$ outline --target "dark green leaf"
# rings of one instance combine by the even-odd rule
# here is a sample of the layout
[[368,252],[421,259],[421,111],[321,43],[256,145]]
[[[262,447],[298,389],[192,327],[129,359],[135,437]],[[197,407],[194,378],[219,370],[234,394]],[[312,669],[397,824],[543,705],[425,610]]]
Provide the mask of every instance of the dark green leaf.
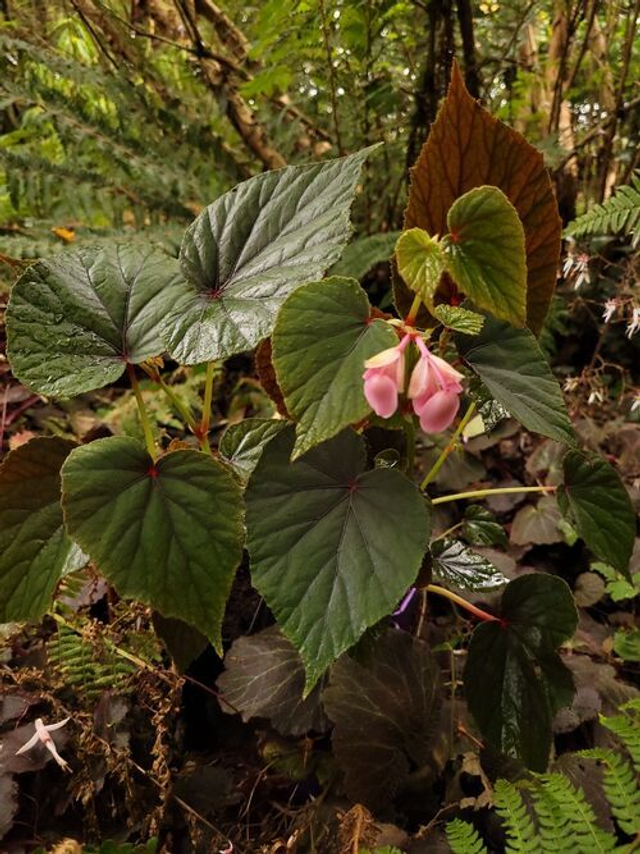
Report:
[[243,479],[247,479],[255,468],[267,443],[286,427],[288,422],[282,420],[250,418],[228,427],[220,440],[219,452],[233,467]]
[[136,440],[112,436],[73,450],[62,470],[64,520],[70,534],[94,560],[101,571],[122,596],[140,599],[168,617],[176,617],[194,626],[209,638],[217,650],[221,650],[221,625],[226,602],[242,552],[242,504],[240,490],[233,476],[221,463],[200,452],[179,449],[154,461]]
[[387,808],[396,793],[407,781],[411,767],[423,767],[429,760],[430,746],[436,730],[440,703],[440,683],[438,669],[427,645],[406,633],[390,630],[378,640],[362,663],[346,654],[331,669],[329,687],[322,693],[325,710],[335,724],[332,739],[334,753],[345,774],[345,786],[348,796],[355,802],[361,802],[371,809]]
[[527,314],[527,271],[524,228],[517,211],[502,191],[494,186],[481,186],[473,189],[458,198],[448,212],[447,221],[450,234],[443,239],[445,263],[449,272],[462,292],[468,295],[479,309],[490,312],[495,317],[518,326],[524,326]]
[[0,622],[37,620],[47,611],[55,588],[75,547],[64,532],[60,502],[60,467],[75,445],[58,438],[36,438],[9,453],[0,469]]
[[473,632],[463,679],[469,707],[485,738],[496,748],[506,754],[520,759],[533,770],[544,771],[547,765],[551,743],[551,721],[553,713],[561,706],[570,703],[573,689],[570,675],[557,653],[558,646],[572,636],[577,626],[577,614],[571,591],[561,579],[543,574],[530,574],[509,583],[502,597],[501,620],[484,622]]
[[560,508],[565,515],[570,511],[579,534],[596,557],[612,566],[630,579],[628,567],[635,541],[635,514],[628,494],[617,472],[598,455],[569,450],[564,459],[564,485],[558,494]]
[[77,250],[35,264],[26,271],[13,288],[7,314],[8,352],[14,374],[26,385],[41,395],[72,396],[104,386],[120,377],[128,363],[135,364],[162,353],[166,349],[159,333],[166,316],[185,286],[177,261],[158,249],[136,243]]
[[353,280],[335,277],[305,285],[288,298],[279,313],[272,339],[272,357],[279,385],[283,393],[287,409],[298,422],[293,457],[297,458],[314,446],[334,436],[346,427],[366,417],[371,411],[363,392],[364,363],[366,359],[398,343],[398,338],[392,327],[380,320],[370,320],[370,306],[364,290]]
[[185,233],[180,255],[181,265],[190,287],[168,318],[166,336],[170,354],[182,363],[191,364],[222,358],[251,349],[271,334],[278,310],[288,295],[302,284],[319,278],[339,257],[350,233],[349,213],[362,165],[373,149],[368,148],[348,157],[308,166],[292,166],[258,175],[239,185],[205,208]]
[[507,579],[489,560],[465,546],[462,542],[448,538],[433,541],[431,548],[431,552],[433,559],[433,573],[441,580],[458,588],[475,591],[493,590],[507,583]]
[[477,337],[457,335],[456,340],[460,353],[478,375],[493,397],[527,429],[567,444],[575,444],[572,426],[566,412],[560,388],[552,373],[541,349],[532,333],[524,329],[516,329],[492,318],[487,318],[482,331]]
[[254,584],[274,614],[282,631],[300,652],[307,672],[307,690],[311,689],[330,663],[359,639],[366,629],[390,613],[417,575],[429,535],[426,505],[416,487],[395,469],[379,469],[365,472],[365,449],[362,439],[349,430],[307,453],[294,463],[289,462],[295,436],[291,427],[268,443],[247,487],[247,540]]
[[499,545],[506,546],[508,541],[505,530],[490,510],[480,505],[470,505],[465,510],[462,531],[463,536],[471,545]]
[[240,713],[244,722],[256,717],[267,718],[273,727],[284,735],[298,736],[310,731],[323,732],[326,728],[326,720],[320,701],[321,682],[317,684],[309,696],[304,700],[305,672],[301,658],[289,641],[284,637],[276,626],[272,626],[256,634],[236,639],[225,657],[225,671],[218,679],[216,684],[221,693],[220,702],[222,710],[228,713]]

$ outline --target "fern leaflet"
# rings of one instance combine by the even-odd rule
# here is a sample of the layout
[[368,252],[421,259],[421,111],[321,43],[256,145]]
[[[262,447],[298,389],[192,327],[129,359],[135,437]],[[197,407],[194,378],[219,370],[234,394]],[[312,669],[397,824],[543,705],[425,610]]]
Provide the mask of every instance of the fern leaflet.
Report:
[[459,819],[455,819],[447,824],[446,829],[447,838],[453,854],[487,854],[487,850],[477,830],[468,822]]
[[571,782],[561,774],[554,773],[539,776],[539,784],[532,790],[544,851],[553,851],[557,854],[591,854],[615,850],[615,837],[598,827],[595,815],[582,790],[574,788]]
[[622,233],[626,235],[634,233],[634,246],[638,240],[637,228],[640,223],[640,172],[632,177],[631,184],[618,187],[615,194],[601,204],[579,217],[569,225],[565,232],[565,236],[576,237],[586,237],[598,234],[617,234]]
[[630,835],[640,834],[640,792],[638,788],[636,776],[630,763],[614,751],[601,748],[596,748],[589,750],[581,751],[581,756],[601,762],[604,766],[603,788],[617,823],[621,830]]
[[505,830],[507,838],[507,843],[505,849],[506,854],[519,854],[523,852],[530,854],[537,854],[542,851],[541,844],[537,836],[535,827],[521,794],[514,785],[505,780],[497,780],[495,787],[495,804],[497,812],[505,822]]

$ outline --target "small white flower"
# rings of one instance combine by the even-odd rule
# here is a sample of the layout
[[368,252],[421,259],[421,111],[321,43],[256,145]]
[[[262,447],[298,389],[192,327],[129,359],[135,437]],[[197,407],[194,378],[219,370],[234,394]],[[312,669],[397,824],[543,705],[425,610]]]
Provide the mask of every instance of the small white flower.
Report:
[[626,335],[630,340],[636,332],[640,329],[640,307],[634,307],[633,310],[632,317],[628,324],[626,331]]
[[634,400],[631,406],[631,412],[636,412],[634,411],[640,410],[640,393],[636,393],[634,397]]
[[588,399],[588,404],[592,404],[595,402],[602,403],[603,399],[602,391],[595,390],[590,393]]
[[618,307],[618,303],[617,299],[613,298],[614,299],[608,299],[605,303],[603,315],[603,319],[605,323],[609,323],[612,318],[617,311]]
[[43,744],[47,750],[51,753],[54,759],[63,770],[70,770],[68,764],[58,753],[54,742],[49,732],[60,729],[67,724],[70,719],[69,717],[57,723],[45,725],[41,718],[37,718],[35,722],[35,733],[16,753],[16,755],[22,754],[30,750],[39,743]]
[[562,274],[565,279],[571,272],[573,265],[573,255],[567,255],[563,263]]
[[579,386],[579,382],[578,378],[574,377],[570,377],[565,380],[564,387],[563,387],[565,392],[572,392],[576,390]]

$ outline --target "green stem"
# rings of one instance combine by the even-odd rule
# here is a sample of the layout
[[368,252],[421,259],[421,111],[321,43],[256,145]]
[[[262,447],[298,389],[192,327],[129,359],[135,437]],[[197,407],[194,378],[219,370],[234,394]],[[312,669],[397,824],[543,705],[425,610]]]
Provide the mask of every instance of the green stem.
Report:
[[533,486],[531,487],[518,487],[502,488],[478,490],[453,494],[439,497],[431,500],[433,505],[441,504],[463,499],[472,498],[481,498],[492,495],[507,494],[532,493],[544,493],[555,492],[558,487],[552,486]]
[[428,585],[425,589],[429,592],[435,593],[443,597],[448,599],[469,612],[478,618],[484,621],[495,621],[500,622],[499,618],[480,609],[468,602],[460,596],[448,590],[437,585]]
[[467,410],[458,425],[449,442],[422,481],[419,488],[423,492],[426,488],[435,478],[448,457],[455,448],[464,429],[473,415],[475,410],[475,402],[471,402]]
[[136,400],[138,408],[146,446],[149,454],[155,461],[156,455],[156,448],[150,421],[148,415],[133,365],[127,363],[127,371]]
[[196,434],[199,438],[202,450],[210,453],[210,447],[208,439],[208,435],[210,427],[210,423],[213,393],[213,384],[215,372],[215,362],[211,361],[206,364],[206,374],[203,407],[201,423],[197,429]]
[[422,303],[422,299],[418,294],[414,298],[408,314],[405,320],[405,324],[409,326],[413,326],[417,317],[419,311]]
[[441,540],[451,535],[455,531],[462,527],[463,523],[462,521],[453,525],[442,533],[433,539]]
[[196,421],[188,408],[165,381],[158,370],[143,364],[141,365],[152,381],[158,384],[176,410],[177,410],[191,431],[195,433],[197,430],[197,425]]

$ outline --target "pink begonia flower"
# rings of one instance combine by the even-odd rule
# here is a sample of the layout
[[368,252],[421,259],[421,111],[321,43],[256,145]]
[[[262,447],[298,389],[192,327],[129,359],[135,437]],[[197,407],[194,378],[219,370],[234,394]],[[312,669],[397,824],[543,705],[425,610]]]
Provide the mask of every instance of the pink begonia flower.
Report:
[[22,754],[32,749],[36,744],[41,743],[52,755],[57,764],[64,770],[70,770],[68,764],[58,753],[53,739],[49,733],[59,729],[67,724],[70,718],[66,718],[59,722],[53,724],[45,725],[41,718],[37,718],[35,722],[35,733],[20,749],[16,751],[16,755]]
[[398,396],[404,387],[405,361],[404,351],[412,337],[407,334],[396,347],[387,349],[366,360],[365,365],[366,370],[363,375],[365,398],[378,417],[387,418],[394,414],[398,406]]
[[408,395],[412,401],[414,411],[419,418],[422,430],[426,433],[438,433],[448,428],[452,423],[459,409],[463,375],[457,371],[443,359],[431,353],[420,338],[415,339],[421,354],[420,359],[413,370],[410,381]]

